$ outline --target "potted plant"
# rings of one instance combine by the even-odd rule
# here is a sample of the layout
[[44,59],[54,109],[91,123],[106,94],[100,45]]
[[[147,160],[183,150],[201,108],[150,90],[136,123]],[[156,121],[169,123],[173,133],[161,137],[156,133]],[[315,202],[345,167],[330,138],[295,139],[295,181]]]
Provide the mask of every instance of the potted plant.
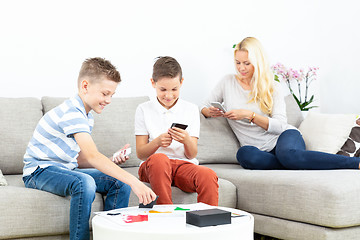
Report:
[[[319,106],[311,106],[314,100],[314,94],[309,98],[308,93],[309,87],[312,81],[316,80],[317,75],[318,67],[308,67],[307,70],[301,69],[298,71],[294,69],[290,68],[286,68],[283,64],[279,63],[272,65],[272,69],[274,73],[274,77],[276,81],[280,82],[280,78],[285,81],[290,91],[297,103],[301,111],[308,111],[313,108],[317,107]],[[293,89],[293,83],[298,86],[296,94]],[[301,92],[305,89],[304,93]]]

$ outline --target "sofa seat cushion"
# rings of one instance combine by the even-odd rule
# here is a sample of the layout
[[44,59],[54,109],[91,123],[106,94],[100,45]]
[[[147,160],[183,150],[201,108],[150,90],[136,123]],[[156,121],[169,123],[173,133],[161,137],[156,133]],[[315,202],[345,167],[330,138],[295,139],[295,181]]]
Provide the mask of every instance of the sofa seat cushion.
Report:
[[1,168],[0,170],[0,186],[6,186],[7,184],[7,182],[5,178],[2,173]]
[[[229,207],[234,208],[236,207],[237,198],[236,193],[236,188],[234,184],[227,180],[219,178],[218,182],[219,184],[219,206]],[[197,202],[197,193],[188,193],[183,191],[176,187],[172,186],[172,198],[174,204],[188,204]],[[132,190],[130,197],[129,206],[138,206],[138,199]],[[137,177],[138,177],[138,167],[123,168],[127,171]],[[145,183],[146,185],[150,187],[150,183]]]
[[207,165],[217,173],[219,177],[226,179],[234,183],[237,188],[237,195],[238,199],[237,208],[254,213],[323,226],[337,228],[356,226],[360,225],[360,172],[357,170],[332,170],[312,171],[268,170],[264,171],[258,170],[246,170],[235,164],[211,164]]
[[[2,239],[15,238],[17,237],[49,235],[68,234],[69,230],[70,202],[70,197],[62,197],[43,191],[33,189],[25,188],[21,175],[5,175],[9,186],[1,187],[0,196],[0,233]],[[92,207],[92,211],[99,211],[103,209],[103,200],[101,195],[97,194]]]

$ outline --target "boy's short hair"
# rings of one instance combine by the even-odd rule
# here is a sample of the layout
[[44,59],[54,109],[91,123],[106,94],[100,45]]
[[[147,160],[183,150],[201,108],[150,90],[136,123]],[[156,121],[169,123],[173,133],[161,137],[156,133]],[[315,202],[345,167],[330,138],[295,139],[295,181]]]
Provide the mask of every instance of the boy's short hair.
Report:
[[98,82],[102,77],[106,77],[107,79],[118,83],[121,81],[120,74],[117,70],[115,66],[114,66],[107,60],[103,58],[97,57],[93,58],[89,58],[84,61],[81,67],[78,78],[78,85],[80,86],[81,82],[84,78],[88,78],[89,82],[94,83],[94,82]]
[[183,79],[182,78],[182,70],[180,65],[175,58],[167,56],[163,56],[165,57],[158,57],[153,67],[153,71],[152,78],[154,82],[157,82],[160,78],[164,77],[168,77],[173,78],[179,76],[179,80]]

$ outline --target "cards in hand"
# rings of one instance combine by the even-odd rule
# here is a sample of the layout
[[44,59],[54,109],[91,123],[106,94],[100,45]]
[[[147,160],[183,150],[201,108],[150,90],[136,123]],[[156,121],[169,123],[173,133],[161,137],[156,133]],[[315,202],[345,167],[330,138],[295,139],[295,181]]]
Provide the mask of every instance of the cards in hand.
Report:
[[145,205],[142,203],[139,204],[139,208],[152,208],[153,206],[156,202],[158,198],[158,196],[156,196],[155,200],[151,202],[150,203]]
[[188,125],[176,123],[172,123],[171,128],[175,127],[180,128],[184,130],[186,129]]
[[124,158],[125,156],[129,156],[131,152],[131,148],[125,148],[127,149],[123,149],[113,154],[113,158],[114,158],[120,155],[121,154],[123,154]]

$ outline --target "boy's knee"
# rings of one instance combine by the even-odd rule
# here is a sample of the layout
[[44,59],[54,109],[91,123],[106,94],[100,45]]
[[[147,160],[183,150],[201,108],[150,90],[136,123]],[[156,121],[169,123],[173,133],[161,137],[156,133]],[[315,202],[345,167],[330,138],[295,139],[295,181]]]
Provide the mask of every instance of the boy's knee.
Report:
[[96,189],[96,185],[95,180],[90,176],[85,174],[80,177],[76,177],[74,180],[74,182],[73,187],[74,185],[73,193],[79,193],[79,192],[95,196]]
[[149,158],[146,160],[149,167],[153,166],[157,167],[161,167],[170,166],[170,160],[165,154],[161,153],[158,153],[154,154]]
[[214,170],[211,169],[206,167],[200,167],[198,171],[198,179],[201,179],[201,182],[208,183],[206,184],[216,183],[216,185],[218,181],[218,177]]

